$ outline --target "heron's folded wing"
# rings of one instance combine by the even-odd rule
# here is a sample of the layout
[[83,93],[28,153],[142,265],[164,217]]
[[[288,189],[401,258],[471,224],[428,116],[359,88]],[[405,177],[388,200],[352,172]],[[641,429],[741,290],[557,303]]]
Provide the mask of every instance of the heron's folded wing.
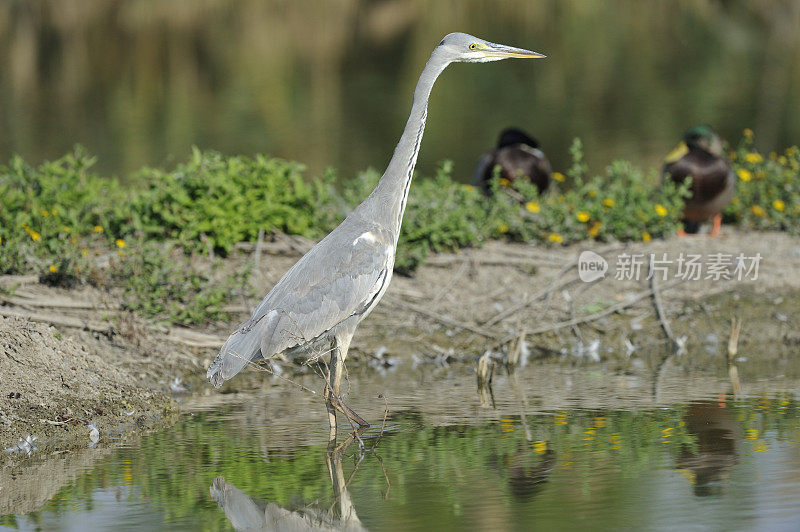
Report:
[[392,266],[393,246],[376,237],[363,237],[373,233],[365,233],[351,238],[340,238],[338,245],[334,238],[330,243],[322,242],[290,269],[257,308],[252,317],[245,324],[265,321],[260,340],[262,356],[267,357],[287,349],[311,341],[349,317],[364,311],[381,288],[389,279],[388,271]]

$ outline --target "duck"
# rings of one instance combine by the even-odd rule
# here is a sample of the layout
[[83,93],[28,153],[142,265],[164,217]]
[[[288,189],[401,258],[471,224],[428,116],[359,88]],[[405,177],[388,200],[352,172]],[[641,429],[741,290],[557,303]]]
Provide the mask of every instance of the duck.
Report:
[[540,194],[546,190],[550,183],[551,166],[538,141],[520,129],[511,127],[505,129],[500,133],[496,148],[485,153],[480,158],[473,173],[472,185],[482,190],[485,195],[491,195],[490,181],[494,176],[494,166],[500,166],[500,177],[507,181],[500,181],[507,186],[516,179],[524,177],[536,186]]
[[683,139],[673,151],[665,157],[662,177],[680,185],[684,183],[691,176],[691,183],[689,189],[690,197],[686,198],[683,215],[683,228],[678,235],[694,234],[698,232],[701,224],[713,218],[713,226],[708,236],[717,236],[720,232],[722,218],[721,212],[733,199],[736,187],[736,177],[730,162],[725,158],[721,139],[710,125],[694,125],[685,132]]

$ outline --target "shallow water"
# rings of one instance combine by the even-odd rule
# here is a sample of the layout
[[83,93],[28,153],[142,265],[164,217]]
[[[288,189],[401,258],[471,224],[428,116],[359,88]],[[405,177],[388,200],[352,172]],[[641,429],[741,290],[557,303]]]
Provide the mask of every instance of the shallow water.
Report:
[[[375,426],[361,433],[364,449],[355,441],[339,452],[329,453],[324,408],[313,395],[284,381],[266,379],[252,390],[186,399],[184,420],[173,428],[124,443],[79,451],[92,458],[38,509],[28,514],[0,516],[0,524],[24,529],[138,529],[225,530],[263,525],[265,515],[289,529],[330,526],[375,529],[593,529],[632,527],[639,529],[731,529],[794,530],[800,525],[800,420],[795,381],[781,377],[750,378],[743,367],[742,397],[734,398],[723,369],[716,374],[688,374],[678,366],[668,367],[657,377],[606,374],[598,369],[542,365],[520,369],[513,376],[498,370],[491,390],[477,392],[473,375],[466,367],[402,369],[385,375],[351,370],[350,403]],[[376,393],[387,395],[390,413],[380,438],[384,404]],[[316,388],[319,382],[309,375],[299,382]]]

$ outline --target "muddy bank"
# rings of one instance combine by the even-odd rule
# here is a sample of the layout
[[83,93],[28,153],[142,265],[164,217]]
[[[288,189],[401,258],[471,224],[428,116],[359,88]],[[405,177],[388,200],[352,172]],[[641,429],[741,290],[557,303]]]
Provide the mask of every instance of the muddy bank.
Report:
[[[162,426],[170,421],[174,407],[171,398],[158,383],[165,376],[153,372],[149,367],[149,357],[113,339],[66,328],[62,331],[46,324],[15,318],[0,318],[0,445],[6,454],[27,455],[32,450],[47,452],[55,448],[84,447],[90,444],[90,424],[98,429],[100,441],[119,438],[122,433]],[[159,373],[170,368],[168,364],[158,363]]]
[[[663,330],[654,310],[652,293],[657,292],[674,335],[688,346],[682,363],[713,366],[723,360],[732,315],[745,321],[740,341],[741,365],[784,364],[800,349],[800,275],[800,238],[781,233],[747,233],[730,230],[721,238],[698,237],[628,245],[590,243],[564,248],[541,248],[529,245],[491,242],[478,249],[434,256],[412,278],[396,276],[382,303],[360,327],[353,344],[348,365],[355,371],[383,370],[392,365],[436,365],[473,360],[488,349],[499,360],[524,332],[523,358],[556,360],[572,365],[601,363],[604,371],[645,372],[665,349]],[[158,327],[119,310],[115,295],[85,287],[69,290],[46,287],[30,279],[16,279],[13,294],[0,296],[0,382],[0,447],[7,449],[29,434],[38,435],[38,444],[65,447],[89,444],[89,422],[99,427],[101,438],[166,423],[176,408],[170,395],[185,390],[214,394],[204,383],[205,368],[231,329],[246,316],[244,304],[230,323],[216,323],[197,330]],[[679,255],[698,254],[707,262],[711,254],[761,256],[757,278],[676,279]],[[256,293],[264,294],[301,255],[304,243],[264,246],[253,281]],[[653,255],[673,261],[655,287],[648,279],[646,264],[636,279],[615,279],[620,255]],[[580,280],[577,257],[585,249],[594,250],[610,264],[605,278],[589,283]],[[232,271],[254,262],[252,247],[242,246],[226,261]],[[232,391],[269,376],[251,370],[225,386],[223,392]],[[313,370],[285,360],[280,364],[286,375]],[[795,374],[794,366],[787,365],[786,373]]]

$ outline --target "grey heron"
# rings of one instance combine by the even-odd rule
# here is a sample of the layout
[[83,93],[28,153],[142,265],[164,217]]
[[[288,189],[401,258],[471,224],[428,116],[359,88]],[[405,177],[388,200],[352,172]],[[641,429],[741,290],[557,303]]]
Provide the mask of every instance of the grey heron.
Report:
[[311,351],[330,346],[330,358],[325,397],[331,431],[335,438],[337,409],[360,424],[367,424],[341,403],[340,386],[344,362],[356,327],[377,305],[390,283],[402,219],[426,121],[428,101],[434,81],[451,62],[486,62],[512,58],[541,58],[545,55],[527,50],[492,43],[464,33],[450,33],[435,47],[417,82],[409,119],[386,170],[371,194],[347,216],[344,221],[309,251],[279,280],[253,312],[230,336],[209,368],[206,377],[217,388],[241,371],[247,364],[262,357],[266,359],[288,350]]

